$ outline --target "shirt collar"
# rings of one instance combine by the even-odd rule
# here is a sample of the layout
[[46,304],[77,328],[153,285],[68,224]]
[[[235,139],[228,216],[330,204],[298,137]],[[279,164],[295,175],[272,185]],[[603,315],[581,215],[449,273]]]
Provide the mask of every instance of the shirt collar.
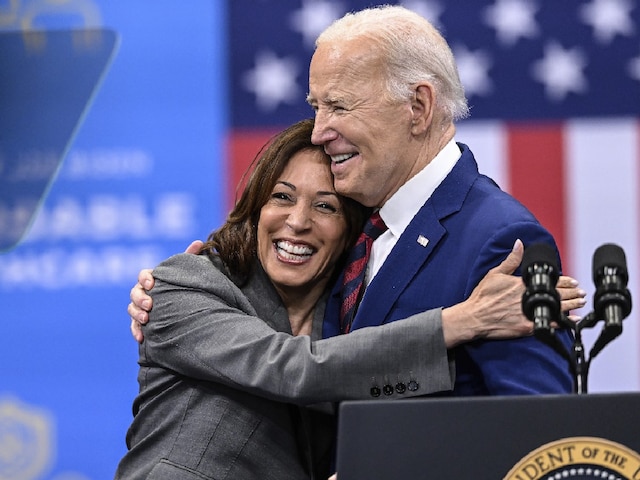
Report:
[[433,159],[428,165],[402,185],[380,209],[380,215],[394,237],[399,238],[403,232],[420,209],[446,177],[453,168],[461,155],[461,151],[453,138],[445,146]]

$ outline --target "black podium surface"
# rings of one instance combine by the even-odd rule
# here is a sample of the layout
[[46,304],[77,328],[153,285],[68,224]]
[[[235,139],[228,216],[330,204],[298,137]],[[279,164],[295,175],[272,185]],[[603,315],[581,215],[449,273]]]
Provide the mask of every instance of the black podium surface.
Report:
[[338,480],[389,479],[457,479],[492,480],[579,479],[598,478],[610,480],[625,479],[640,480],[640,393],[561,395],[514,397],[454,398],[423,398],[400,401],[361,401],[343,402],[340,407],[337,459]]

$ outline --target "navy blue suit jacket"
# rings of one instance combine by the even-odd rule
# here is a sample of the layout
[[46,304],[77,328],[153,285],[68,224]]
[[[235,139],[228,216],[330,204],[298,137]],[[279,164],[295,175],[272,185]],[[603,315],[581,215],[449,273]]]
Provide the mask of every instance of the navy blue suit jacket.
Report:
[[[544,241],[558,250],[551,235],[522,204],[503,191],[489,177],[479,174],[475,158],[467,146],[458,144],[463,154],[449,174],[412,220],[367,289],[351,329],[375,326],[401,319],[431,308],[452,306],[466,299],[489,270],[497,265],[509,254],[516,239],[521,239],[525,246]],[[570,393],[574,387],[567,361],[550,347],[533,337],[512,340],[474,341],[454,349],[456,369],[455,395],[501,395],[547,393]],[[332,293],[325,314],[324,337],[339,334],[338,314],[340,306],[339,288],[343,280],[340,276]],[[561,331],[556,334],[570,352],[572,339],[571,332]],[[428,244],[419,240],[422,236],[428,240]]]

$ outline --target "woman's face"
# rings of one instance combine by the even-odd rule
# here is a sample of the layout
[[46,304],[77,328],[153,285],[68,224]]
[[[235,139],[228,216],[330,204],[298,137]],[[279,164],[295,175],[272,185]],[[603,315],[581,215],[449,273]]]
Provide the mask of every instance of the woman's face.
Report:
[[335,190],[328,160],[320,150],[304,149],[293,155],[275,185],[268,200],[261,210],[257,229],[258,257],[269,278],[283,297],[301,288],[305,291],[324,289],[337,261],[346,248],[346,220],[340,200]]

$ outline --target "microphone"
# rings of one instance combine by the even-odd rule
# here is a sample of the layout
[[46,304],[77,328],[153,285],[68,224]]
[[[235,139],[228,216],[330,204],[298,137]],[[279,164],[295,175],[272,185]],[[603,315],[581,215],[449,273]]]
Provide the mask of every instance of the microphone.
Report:
[[609,243],[601,246],[594,252],[592,267],[592,275],[596,290],[594,297],[594,316],[595,320],[603,319],[605,324],[604,329],[594,345],[591,356],[598,352],[609,342],[622,333],[622,320],[631,313],[631,296],[627,287],[628,277],[625,254],[622,248],[617,245]]
[[556,289],[556,285],[559,277],[559,269],[557,265],[557,257],[555,249],[547,244],[539,243],[532,245],[525,249],[522,264],[522,277],[526,287],[522,300],[522,310],[526,317],[534,323],[534,335],[542,337],[549,337],[553,332],[551,321],[560,321],[560,296]]

